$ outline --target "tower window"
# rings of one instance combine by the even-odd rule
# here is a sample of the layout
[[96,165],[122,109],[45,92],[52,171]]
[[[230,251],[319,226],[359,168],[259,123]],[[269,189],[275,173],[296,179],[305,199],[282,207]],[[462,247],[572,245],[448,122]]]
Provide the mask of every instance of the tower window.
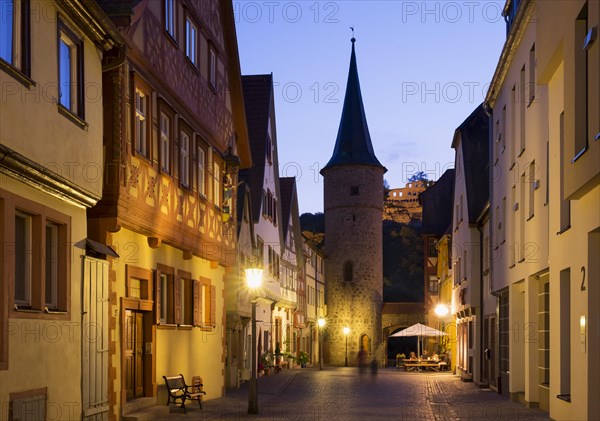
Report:
[[353,196],[358,196],[359,194],[359,187],[357,186],[351,186],[350,189],[350,195]]
[[346,282],[352,282],[353,280],[353,263],[350,261],[348,261],[344,263],[343,272],[343,280]]

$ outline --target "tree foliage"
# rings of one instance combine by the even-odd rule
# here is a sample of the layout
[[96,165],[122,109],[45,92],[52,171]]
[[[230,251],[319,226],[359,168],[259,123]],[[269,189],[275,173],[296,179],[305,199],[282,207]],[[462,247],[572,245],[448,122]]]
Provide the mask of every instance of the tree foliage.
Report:
[[391,302],[422,302],[424,298],[423,284],[423,245],[420,233],[420,222],[413,220],[407,224],[390,220],[385,220],[383,224],[383,251],[384,301]]
[[408,179],[409,182],[426,181],[428,181],[428,175],[424,171],[420,171],[415,173],[411,176]]
[[[384,301],[391,302],[422,302],[424,298],[423,265],[423,246],[420,234],[421,223],[415,220],[405,223],[394,220],[386,220],[382,222],[383,238],[383,253]],[[324,213],[305,213],[300,216],[301,228],[305,237],[322,248],[324,237]]]

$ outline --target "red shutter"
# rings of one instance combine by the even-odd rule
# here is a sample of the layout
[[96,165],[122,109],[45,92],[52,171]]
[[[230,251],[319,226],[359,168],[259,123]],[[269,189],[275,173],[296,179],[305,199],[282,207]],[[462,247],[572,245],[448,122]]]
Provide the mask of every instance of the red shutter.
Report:
[[202,304],[201,285],[198,280],[193,280],[193,326],[201,326],[202,322]]
[[217,326],[216,325],[216,287],[211,285],[210,288],[210,325],[213,327]]
[[181,311],[181,284],[179,276],[174,276],[174,299],[175,303],[174,316],[174,323],[178,325],[182,324]]
[[160,270],[156,269],[153,271],[154,279],[154,294],[155,292],[154,300],[155,322],[156,324],[160,324],[161,308],[162,304],[161,300],[162,296],[161,285],[161,275]]

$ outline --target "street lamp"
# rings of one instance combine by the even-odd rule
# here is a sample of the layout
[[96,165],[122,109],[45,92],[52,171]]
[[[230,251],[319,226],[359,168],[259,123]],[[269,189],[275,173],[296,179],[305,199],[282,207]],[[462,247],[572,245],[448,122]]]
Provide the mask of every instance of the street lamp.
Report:
[[444,317],[448,315],[449,311],[448,305],[442,304],[441,303],[437,305],[434,310],[435,314],[439,317]]
[[345,336],[345,367],[348,367],[348,336],[350,332],[350,328],[346,326],[343,328],[343,332]]
[[323,318],[319,318],[317,322],[318,324],[319,332],[318,330],[319,336],[319,364],[320,370],[323,370],[323,354],[322,347],[323,349],[322,338],[322,330],[326,323],[325,319]]
[[[440,330],[445,334],[445,318],[449,313],[450,311],[447,305],[442,303],[440,303],[435,307],[434,312],[440,320]],[[446,353],[446,339],[441,335],[440,342],[440,348]]]
[[262,274],[263,270],[259,268],[247,268],[245,271],[247,285],[251,292],[254,298],[252,300],[251,337],[252,344],[251,355],[252,360],[251,367],[251,377],[249,385],[248,408],[248,414],[258,414],[257,381],[257,359],[256,316],[256,303],[257,305],[256,295],[257,291],[261,284],[262,280]]

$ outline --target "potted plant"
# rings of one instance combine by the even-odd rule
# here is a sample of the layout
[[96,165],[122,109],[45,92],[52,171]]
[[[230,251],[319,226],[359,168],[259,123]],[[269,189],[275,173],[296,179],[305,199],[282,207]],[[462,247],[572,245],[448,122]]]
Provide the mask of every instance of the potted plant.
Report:
[[291,353],[287,353],[286,355],[285,353],[285,358],[287,359],[288,363],[288,368],[293,368],[294,364],[294,363],[296,359]]
[[403,366],[403,360],[406,359],[406,355],[403,353],[398,353],[396,356],[396,366],[397,368]]
[[305,367],[309,360],[308,354],[306,352],[302,351],[300,351],[298,358],[298,362],[301,366],[303,368]]
[[261,361],[259,363],[259,370],[261,366],[262,366],[264,373],[267,377],[270,373],[270,369],[272,365],[270,361],[270,356],[268,352],[264,352],[261,357]]

